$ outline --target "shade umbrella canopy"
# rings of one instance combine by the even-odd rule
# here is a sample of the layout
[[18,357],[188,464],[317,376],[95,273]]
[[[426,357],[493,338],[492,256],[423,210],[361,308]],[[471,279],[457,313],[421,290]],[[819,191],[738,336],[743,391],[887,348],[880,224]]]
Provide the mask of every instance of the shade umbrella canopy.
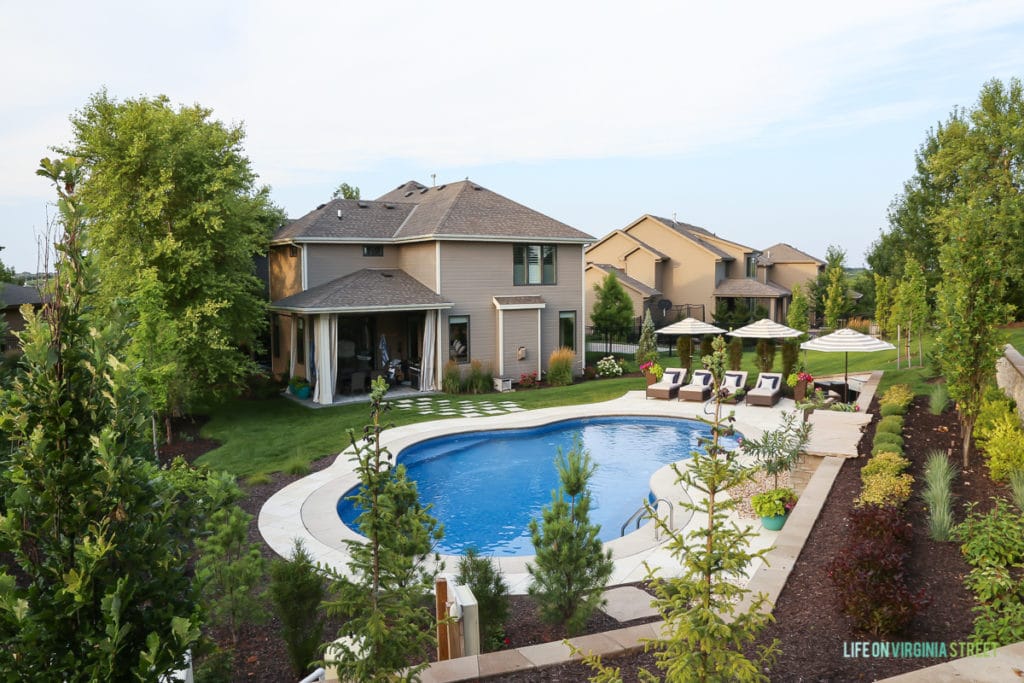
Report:
[[844,352],[846,355],[844,359],[844,383],[848,383],[848,352],[873,352],[887,350],[895,350],[895,346],[888,342],[845,328],[801,344],[801,349],[828,352]]
[[727,333],[726,334],[730,336],[748,338],[763,338],[770,339],[783,338],[781,339],[798,337],[804,334],[802,331],[785,326],[770,319],[765,318]]
[[656,330],[656,334],[677,335],[692,335],[721,334],[726,332],[725,330],[691,317],[674,323]]

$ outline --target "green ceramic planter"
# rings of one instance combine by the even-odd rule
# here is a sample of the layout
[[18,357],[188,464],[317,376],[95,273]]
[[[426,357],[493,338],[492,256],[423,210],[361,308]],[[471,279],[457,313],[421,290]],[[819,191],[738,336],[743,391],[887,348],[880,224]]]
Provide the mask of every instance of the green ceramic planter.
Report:
[[763,527],[768,530],[777,531],[782,529],[788,515],[775,515],[777,516],[761,517]]

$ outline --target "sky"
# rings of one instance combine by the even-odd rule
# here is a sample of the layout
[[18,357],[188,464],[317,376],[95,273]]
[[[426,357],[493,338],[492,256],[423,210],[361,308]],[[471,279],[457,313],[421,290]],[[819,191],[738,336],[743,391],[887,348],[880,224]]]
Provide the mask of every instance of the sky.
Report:
[[1024,77],[1024,1],[1009,1],[701,2],[662,0],[655,2],[481,2],[223,1],[36,3],[0,0],[0,136],[0,260],[20,271],[34,271],[54,192],[35,172],[40,159],[71,139],[70,117],[103,88],[116,100],[165,94],[176,104],[202,104],[220,121],[245,125],[247,158],[276,203],[295,219],[325,202],[342,181],[360,187],[363,198],[372,199],[409,180],[440,184],[467,178],[599,238],[649,213],[697,225],[758,250],[782,241],[822,258],[830,244],[846,250],[848,266],[864,265],[864,254],[887,224],[887,209],[913,171],[915,152],[931,129],[959,106],[972,106],[986,80]]

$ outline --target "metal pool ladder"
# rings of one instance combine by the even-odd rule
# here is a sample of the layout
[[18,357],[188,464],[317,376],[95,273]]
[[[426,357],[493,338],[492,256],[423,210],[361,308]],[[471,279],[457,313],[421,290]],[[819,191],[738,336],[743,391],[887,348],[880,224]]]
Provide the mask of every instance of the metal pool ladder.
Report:
[[[635,521],[636,524],[635,529],[639,529],[640,523],[645,519],[652,518],[646,504],[635,511],[620,528],[620,537],[624,535],[626,529],[630,523]],[[652,502],[651,506],[657,514],[657,504],[663,502],[669,507],[669,529],[674,529],[674,506],[670,501],[664,498],[658,498]],[[655,540],[659,540],[659,527],[656,523],[654,530]]]

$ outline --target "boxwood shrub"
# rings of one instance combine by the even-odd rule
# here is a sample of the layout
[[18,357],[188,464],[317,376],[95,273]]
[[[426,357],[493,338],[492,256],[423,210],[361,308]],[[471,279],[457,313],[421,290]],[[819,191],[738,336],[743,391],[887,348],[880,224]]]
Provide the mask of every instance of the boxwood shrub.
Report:
[[902,416],[898,415],[890,415],[881,419],[876,428],[876,433],[886,432],[896,434],[901,434],[902,432],[904,421]]

